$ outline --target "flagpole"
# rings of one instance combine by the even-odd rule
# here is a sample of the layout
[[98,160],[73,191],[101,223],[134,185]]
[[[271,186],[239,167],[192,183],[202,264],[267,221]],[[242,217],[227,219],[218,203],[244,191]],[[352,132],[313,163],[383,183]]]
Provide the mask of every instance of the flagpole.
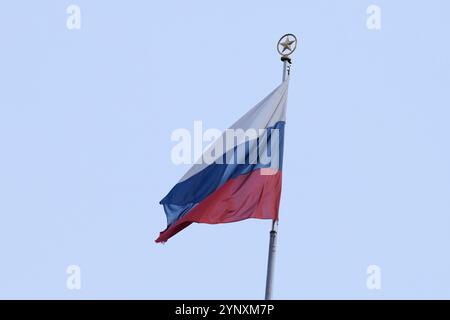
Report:
[[[268,258],[267,272],[266,283],[265,300],[272,300],[273,286],[274,271],[275,265],[275,260],[277,245],[278,220],[272,220],[272,228],[270,232],[270,236]],[[281,60],[283,62],[283,66],[282,81],[286,81],[290,75],[290,71],[291,59],[289,56],[296,48],[297,42],[297,38],[291,34],[287,34],[282,37],[278,43],[278,52],[282,55]],[[287,48],[288,50],[289,54],[285,55],[284,53]],[[295,39],[291,42],[289,36],[291,36]],[[282,46],[284,50],[280,51],[280,46]],[[280,41],[286,39],[284,43]],[[294,45],[296,46],[294,48],[290,47]]]

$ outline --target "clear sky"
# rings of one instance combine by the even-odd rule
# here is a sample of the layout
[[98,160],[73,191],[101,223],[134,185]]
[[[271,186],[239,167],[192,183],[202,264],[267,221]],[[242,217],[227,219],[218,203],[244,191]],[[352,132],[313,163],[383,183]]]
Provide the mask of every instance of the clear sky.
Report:
[[[303,1],[124,1],[5,1],[0,8],[0,298],[47,298],[254,299],[263,298],[270,222],[254,220],[225,225],[193,225],[161,246],[153,242],[167,222],[159,202],[189,167],[173,165],[170,156],[172,131],[179,128],[193,129],[194,120],[202,120],[205,127],[225,129],[280,83],[282,67],[275,44],[283,33],[295,33],[302,41],[294,56],[289,95],[274,297],[282,299],[337,298],[381,299],[402,298],[450,298],[450,140],[450,59],[448,1],[325,0]],[[81,290],[68,290],[66,269],[70,264],[81,267]],[[81,9],[81,30],[68,30],[66,8],[73,3]],[[368,30],[366,9],[373,3],[381,9],[381,30]],[[381,269],[381,290],[368,290],[366,269],[373,264]]]

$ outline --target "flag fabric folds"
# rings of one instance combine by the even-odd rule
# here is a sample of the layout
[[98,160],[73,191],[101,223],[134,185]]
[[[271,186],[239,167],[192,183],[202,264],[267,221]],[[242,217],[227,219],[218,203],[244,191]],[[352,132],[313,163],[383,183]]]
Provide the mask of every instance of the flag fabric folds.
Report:
[[167,228],[161,232],[155,242],[164,242],[194,222],[213,224],[235,222],[250,218],[278,220],[278,213],[281,191],[284,134],[288,89],[288,80],[286,80],[222,134],[220,138],[207,149],[203,155],[160,202],[164,208],[167,219]]

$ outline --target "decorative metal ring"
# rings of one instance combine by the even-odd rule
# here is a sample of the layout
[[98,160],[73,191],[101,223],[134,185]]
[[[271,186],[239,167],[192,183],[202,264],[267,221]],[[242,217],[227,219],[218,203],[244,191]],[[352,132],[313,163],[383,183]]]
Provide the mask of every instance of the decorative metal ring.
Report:
[[[293,34],[286,34],[281,37],[279,41],[278,40],[277,50],[280,55],[284,57],[288,57],[289,56],[296,50],[298,41],[296,36]],[[292,38],[294,39],[289,39]]]

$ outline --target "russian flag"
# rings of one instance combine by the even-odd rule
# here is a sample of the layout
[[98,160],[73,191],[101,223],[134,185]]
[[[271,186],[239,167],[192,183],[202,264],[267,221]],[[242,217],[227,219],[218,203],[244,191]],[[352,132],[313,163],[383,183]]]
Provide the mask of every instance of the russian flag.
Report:
[[235,222],[250,218],[278,220],[278,213],[281,193],[284,134],[288,89],[288,80],[286,80],[222,134],[220,138],[207,149],[203,155],[160,202],[164,208],[167,219],[167,228],[161,232],[156,242],[164,242],[194,222],[212,224]]

